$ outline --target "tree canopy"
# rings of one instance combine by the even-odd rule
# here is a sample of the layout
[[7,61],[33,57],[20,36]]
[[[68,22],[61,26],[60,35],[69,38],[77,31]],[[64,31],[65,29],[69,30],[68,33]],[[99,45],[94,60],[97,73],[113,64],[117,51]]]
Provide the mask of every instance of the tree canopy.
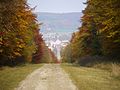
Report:
[[84,4],[87,4],[87,6],[84,11],[83,9],[83,14],[84,14],[81,20],[82,20],[82,26],[80,27],[78,32],[73,33],[73,36],[71,40],[70,47],[71,45],[72,55],[73,62],[81,60],[79,59],[86,56],[103,56],[111,58],[116,58],[114,59],[119,60],[120,58],[119,54],[120,52],[120,16],[120,9],[119,0],[86,0],[88,1]]

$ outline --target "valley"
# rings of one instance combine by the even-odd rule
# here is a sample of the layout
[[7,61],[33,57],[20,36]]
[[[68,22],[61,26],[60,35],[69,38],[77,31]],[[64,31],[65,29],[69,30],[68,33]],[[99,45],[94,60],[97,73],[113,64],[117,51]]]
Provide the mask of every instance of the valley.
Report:
[[59,61],[61,58],[61,57],[60,53],[61,49],[65,47],[68,43],[69,44],[73,32],[77,31],[77,28],[81,26],[80,17],[82,17],[82,13],[79,12],[75,13],[58,13],[60,14],[54,13],[47,13],[39,12],[38,14],[37,12],[38,20],[41,24],[42,23],[41,27],[40,28],[40,32],[42,33],[43,37],[43,39],[48,47],[52,50],[58,59]]

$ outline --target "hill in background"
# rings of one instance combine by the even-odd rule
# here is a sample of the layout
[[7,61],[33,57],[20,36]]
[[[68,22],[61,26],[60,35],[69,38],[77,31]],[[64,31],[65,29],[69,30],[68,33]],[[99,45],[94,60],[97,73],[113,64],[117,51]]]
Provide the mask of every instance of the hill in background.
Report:
[[48,32],[72,32],[76,31],[79,26],[81,26],[80,18],[83,14],[81,12],[69,13],[64,13],[60,14],[54,13],[47,13],[39,12],[37,13],[38,21],[44,24],[41,26],[41,32],[47,33]]
[[39,12],[41,13],[37,13],[37,17],[39,22],[42,23],[43,23],[41,27],[39,28],[42,30],[40,30],[43,35],[43,39],[44,39],[47,46],[52,50],[59,60],[61,59],[61,57],[60,53],[62,49],[63,48],[68,44],[71,38],[73,31],[74,33],[77,29],[77,28],[81,26],[80,18],[82,15],[82,13],[65,13],[61,14],[51,13],[45,13]]

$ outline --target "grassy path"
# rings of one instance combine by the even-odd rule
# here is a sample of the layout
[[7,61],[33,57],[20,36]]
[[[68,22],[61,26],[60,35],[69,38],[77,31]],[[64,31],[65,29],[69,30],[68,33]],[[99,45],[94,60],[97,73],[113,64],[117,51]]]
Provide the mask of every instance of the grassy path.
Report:
[[14,90],[15,86],[16,88],[20,82],[20,81],[24,80],[26,76],[32,72],[34,70],[41,67],[43,65],[39,64],[28,64],[28,65],[16,67],[13,68],[9,67],[3,67],[0,71],[0,90]]
[[[80,90],[120,90],[120,76],[116,78],[117,77],[112,76],[110,72],[106,70],[96,69],[95,68],[79,67],[68,64],[61,64],[62,68],[67,72],[70,77],[79,89]],[[9,67],[5,67],[1,69],[0,70],[0,90],[14,90],[14,88],[18,86],[21,81],[25,79],[27,75],[28,75],[36,69],[40,68],[43,65],[39,64],[28,64],[28,65],[11,68]],[[66,74],[62,70],[59,66],[60,65],[48,65],[40,71],[37,76],[39,76],[39,80],[40,78],[39,85],[41,89],[41,87],[40,85],[44,86],[43,90],[48,90],[44,88],[47,87],[54,86],[50,88],[52,89],[50,90],[55,90],[55,88],[69,86],[62,90],[65,90],[71,86],[71,84],[69,85],[68,84],[67,82],[71,82]],[[39,90],[39,87],[37,87],[38,89]],[[40,77],[39,75],[41,75]],[[59,90],[58,88],[57,90]]]
[[68,64],[63,64],[62,67],[70,76],[71,78],[77,86],[79,89],[80,90],[120,90],[120,79],[118,78],[114,78],[116,77],[112,76],[110,72],[105,70],[90,68],[83,67],[79,67]]
[[71,80],[68,76],[68,74],[64,72],[64,71],[60,66],[59,64],[45,64],[44,66],[39,69],[35,70],[33,73],[28,76],[27,77],[26,79],[21,82],[19,86],[16,90],[78,90],[74,84],[73,84]]

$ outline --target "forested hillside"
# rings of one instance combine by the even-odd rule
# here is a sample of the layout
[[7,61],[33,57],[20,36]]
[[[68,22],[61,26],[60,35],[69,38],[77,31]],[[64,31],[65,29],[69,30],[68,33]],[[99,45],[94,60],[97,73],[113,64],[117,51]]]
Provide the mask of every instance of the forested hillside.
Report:
[[43,25],[41,27],[41,32],[45,33],[45,32],[49,33],[47,32],[59,32],[57,33],[62,32],[72,32],[76,30],[77,30],[78,27],[81,26],[81,22],[80,22],[79,18],[81,18],[83,14],[80,12],[66,13],[48,13],[42,12],[38,12],[36,13],[38,17],[37,18],[39,22],[43,23]]
[[117,62],[115,61],[120,61],[120,17],[120,4],[119,0],[105,0],[107,1],[101,0],[86,0],[88,1],[84,4],[87,4],[87,6],[83,12],[83,17],[81,18],[82,22],[82,26],[80,27],[78,32],[73,33],[72,40],[71,38],[71,43],[62,51],[63,56],[63,60],[71,62],[78,62],[79,64],[83,64],[87,62],[101,61],[106,61],[104,60],[112,61]]

